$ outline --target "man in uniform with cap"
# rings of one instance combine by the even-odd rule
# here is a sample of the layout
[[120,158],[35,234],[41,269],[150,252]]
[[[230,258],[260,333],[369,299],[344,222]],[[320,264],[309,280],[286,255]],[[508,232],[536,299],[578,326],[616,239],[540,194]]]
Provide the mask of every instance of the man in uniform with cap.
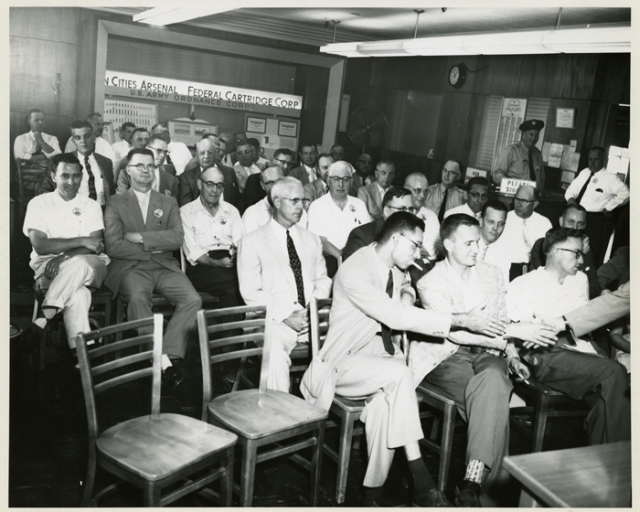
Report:
[[535,146],[538,141],[540,132],[544,127],[544,121],[533,119],[523,122],[519,127],[523,135],[520,141],[507,147],[500,153],[492,171],[493,182],[499,185],[503,178],[510,178],[535,181],[539,193],[544,189],[545,173],[541,151]]

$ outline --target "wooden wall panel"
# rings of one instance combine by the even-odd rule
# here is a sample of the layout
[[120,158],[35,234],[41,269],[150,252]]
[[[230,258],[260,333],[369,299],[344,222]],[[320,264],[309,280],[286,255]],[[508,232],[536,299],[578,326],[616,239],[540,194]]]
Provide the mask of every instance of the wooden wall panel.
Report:
[[443,87],[442,76],[448,72],[448,57],[434,57],[430,58],[418,57],[403,57],[401,58],[394,58],[376,59],[371,79],[370,86],[409,90],[419,90],[437,94],[441,92]]
[[477,73],[474,92],[487,95],[500,95],[508,97],[517,96],[519,80],[520,80],[523,56],[482,56],[478,58],[478,68],[485,68]]
[[[590,114],[591,106],[591,102],[587,100],[555,99],[551,99],[549,107],[548,123],[545,129],[545,140],[557,143],[568,144],[573,140],[577,140],[577,152],[584,153],[584,141]],[[575,108],[574,128],[572,129],[555,127],[556,108]]]
[[80,18],[80,9],[76,8],[23,7],[13,7],[9,9],[10,22],[9,31],[12,36],[76,44],[77,38],[76,27]]
[[553,85],[547,97],[581,99],[591,99],[593,91],[593,85],[598,64],[598,55],[592,54],[559,54],[557,57],[557,69],[559,71],[548,77]]

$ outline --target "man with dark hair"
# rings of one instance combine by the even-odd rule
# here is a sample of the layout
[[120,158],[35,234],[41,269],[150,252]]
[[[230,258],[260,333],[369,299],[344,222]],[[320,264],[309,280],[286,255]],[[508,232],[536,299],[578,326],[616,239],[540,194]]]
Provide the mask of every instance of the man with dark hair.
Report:
[[[601,353],[596,345],[580,339],[573,343],[571,333],[565,332],[560,334],[558,344],[549,350],[533,350],[523,355],[535,378],[540,382],[574,399],[587,401],[591,409],[585,421],[590,445],[631,439],[629,385],[625,368]],[[583,240],[581,231],[563,228],[554,228],[547,233],[543,246],[546,257],[545,265],[510,282],[507,295],[507,306],[511,321],[516,322],[559,317],[588,304],[588,284],[586,275],[578,269],[583,256]],[[564,345],[575,350],[564,350]]]
[[382,160],[377,163],[374,175],[376,180],[372,183],[361,187],[357,192],[357,197],[365,202],[368,211],[373,220],[382,216],[382,199],[387,191],[391,186],[395,177],[395,164],[389,160]]
[[295,158],[295,154],[290,149],[286,148],[281,148],[276,150],[273,157],[272,164],[280,166],[283,170],[285,176],[288,176],[291,169],[294,163]]
[[440,223],[444,218],[444,214],[447,210],[464,204],[466,200],[466,193],[456,186],[459,179],[463,172],[461,164],[456,160],[448,160],[443,167],[441,174],[441,182],[431,185],[427,190],[425,202],[425,207],[437,214]]
[[374,170],[372,157],[367,153],[362,153],[357,159],[355,163],[355,172],[353,178],[352,189],[350,192],[355,198],[359,189],[364,186],[369,185],[374,182],[373,170]]
[[318,156],[318,162],[317,166],[319,177],[312,182],[305,185],[305,187],[309,192],[312,202],[321,197],[329,192],[329,186],[327,182],[328,172],[329,166],[335,162],[334,158],[329,154],[323,153]]
[[418,382],[423,380],[436,387],[447,397],[454,400],[463,418],[468,422],[467,469],[464,480],[456,489],[455,506],[471,507],[480,506],[481,486],[485,477],[496,478],[499,473],[503,456],[507,453],[509,434],[509,402],[512,386],[508,376],[509,371],[525,378],[529,376],[528,369],[520,360],[516,349],[509,339],[516,338],[546,344],[555,341],[554,329],[533,322],[507,325],[507,313],[505,301],[505,282],[499,269],[493,265],[477,260],[479,242],[481,238],[478,220],[466,214],[454,214],[445,219],[440,228],[440,235],[446,254],[445,260],[438,262],[416,285],[424,309],[445,313],[458,313],[480,308],[484,313],[501,321],[502,330],[493,336],[452,329],[443,344],[415,341],[411,343],[410,364]]
[[184,359],[190,337],[195,334],[196,313],[202,306],[200,297],[172,254],[182,246],[184,239],[183,228],[177,203],[173,197],[152,190],[155,169],[153,153],[147,149],[132,149],[128,156],[129,162],[125,171],[131,176],[131,188],[123,194],[111,197],[105,210],[106,250],[111,259],[105,284],[115,296],[119,295],[127,305],[127,319],[134,320],[152,316],[152,294],[157,293],[169,300],[176,308],[163,336],[163,359],[163,384],[172,389],[184,381],[186,374]]
[[382,216],[366,224],[354,228],[351,232],[342,253],[343,262],[358,250],[374,242],[374,241],[382,229],[384,222],[389,216],[398,211],[407,211],[414,214],[418,211],[414,206],[411,192],[407,188],[391,187],[385,194],[382,203]]
[[484,205],[481,211],[480,228],[480,239],[478,245],[478,250],[477,261],[482,261],[492,264],[499,268],[502,272],[505,284],[509,282],[509,274],[511,266],[511,260],[508,253],[508,248],[500,240],[505,227],[508,209],[506,205],[502,201],[496,200],[489,200]]
[[175,169],[175,175],[178,176],[182,174],[192,157],[191,151],[189,149],[186,144],[176,141],[172,141],[167,121],[163,121],[154,125],[151,129],[151,135],[160,135],[167,143],[167,147],[169,152],[166,157],[166,163],[172,165]]
[[446,210],[443,217],[445,218],[453,214],[466,214],[480,220],[483,207],[489,198],[489,183],[487,179],[483,177],[472,177],[467,184],[467,199],[465,204]]
[[316,144],[308,142],[303,142],[300,147],[299,155],[300,159],[300,165],[290,171],[289,175],[298,179],[304,186],[318,178],[318,171],[316,165],[317,164],[318,152]]
[[[71,140],[77,149],[73,153],[81,163],[83,176],[77,193],[82,196],[88,197],[95,200],[104,207],[109,196],[115,194],[115,186],[111,160],[95,152],[95,140],[91,125],[85,121],[74,121],[71,125]],[[53,181],[47,176],[41,184],[38,193],[42,194],[52,191],[55,187]]]
[[233,167],[236,161],[235,156],[235,145],[234,141],[233,136],[230,132],[223,132],[219,134],[220,141],[224,141],[225,150],[225,154],[221,157],[221,162],[228,167]]
[[[601,291],[598,279],[597,270],[594,260],[593,255],[590,249],[589,237],[585,234],[585,229],[587,225],[587,212],[582,206],[572,203],[564,211],[559,219],[559,226],[565,228],[578,230],[583,233],[583,261],[580,266],[580,270],[587,275],[589,283],[589,297],[593,298],[599,295]],[[544,236],[535,242],[531,251],[531,267],[534,269],[545,265],[546,257],[543,248]]]
[[606,170],[606,154],[603,147],[593,147],[588,154],[588,168],[582,170],[570,184],[565,194],[565,198],[570,206],[574,204],[583,206],[587,213],[587,221],[586,232],[589,236],[593,250],[594,262],[598,267],[603,263],[610,237],[615,225],[614,217],[616,209],[628,202],[630,193],[627,185],[616,174]]
[[542,153],[536,146],[539,139],[540,132],[544,127],[545,123],[541,120],[531,119],[520,124],[519,128],[522,133],[520,141],[505,148],[498,157],[492,170],[492,180],[499,186],[503,178],[512,178],[536,182],[536,188],[540,191],[544,190],[545,174]]
[[261,148],[259,140],[255,138],[246,139],[252,147],[253,151],[253,161],[256,166],[261,170],[263,170],[269,162],[267,159],[261,156]]
[[343,146],[339,144],[334,144],[330,149],[330,155],[334,158],[334,162],[335,161],[345,160],[345,151]]
[[[104,123],[101,113],[95,112],[88,115],[85,120],[91,128],[94,141],[95,153],[105,157],[111,160],[112,170],[115,166],[116,162],[116,156],[110,144],[102,136],[104,129]],[[74,152],[76,148],[71,137],[67,142],[65,148],[65,153]]]
[[244,192],[247,180],[251,175],[260,174],[261,170],[256,164],[254,159],[255,153],[254,146],[247,140],[241,140],[236,142],[236,156],[238,160],[234,166],[234,169],[239,186],[239,190],[241,194]]
[[30,131],[17,137],[14,142],[14,159],[37,160],[50,159],[54,156],[60,153],[60,149],[58,139],[54,136],[44,133],[45,123],[45,114],[39,109],[31,109],[26,116],[27,123],[30,127]]
[[522,274],[523,266],[528,265],[530,261],[533,244],[552,228],[551,221],[533,210],[538,206],[539,193],[538,189],[529,185],[523,185],[518,188],[514,198],[514,209],[508,213],[504,231],[502,237],[512,263],[510,274],[510,281]]
[[55,184],[55,191],[35,197],[28,203],[23,230],[33,246],[30,265],[35,273],[36,286],[45,293],[40,314],[26,334],[27,341],[37,341],[49,321],[62,310],[69,348],[75,348],[75,338],[79,333],[91,330],[88,315],[91,304],[91,289],[99,289],[106,275],[109,258],[104,254],[103,233],[104,228],[101,209],[97,202],[78,193],[82,179],[82,167],[74,154],[56,154],[52,159],[53,170],[52,179]]
[[[120,140],[112,144],[112,148],[114,152],[115,156],[114,168],[118,169],[120,161],[125,158],[129,151],[134,147],[131,142],[131,139],[135,129],[135,124],[131,122],[124,122],[119,129],[119,134]],[[117,178],[117,172],[116,174],[116,180]]]
[[366,397],[366,406],[360,418],[364,421],[369,457],[364,483],[366,506],[381,505],[382,491],[396,448],[404,447],[414,484],[413,501],[420,506],[446,506],[450,504],[436,487],[422,459],[418,442],[423,437],[415,391],[414,375],[406,365],[399,343],[401,331],[411,331],[441,338],[446,337],[452,327],[461,327],[495,336],[502,332],[504,323],[487,315],[478,307],[468,313],[439,313],[414,307],[415,293],[403,273],[419,254],[423,236],[424,223],[412,213],[399,211],[393,214],[385,221],[377,243],[359,250],[340,267],[335,278],[328,333],[324,345],[305,373],[301,385],[301,391],[307,400],[326,410],[330,408],[335,394],[353,399]]
[[[154,180],[151,188],[156,191],[174,197],[177,201],[179,190],[178,178],[167,172],[162,169],[167,152],[167,145],[165,140],[160,136],[157,135],[150,138],[146,148],[152,151],[154,155]],[[131,179],[129,173],[125,172],[121,172],[118,178],[118,183],[117,194],[125,193],[130,187]],[[130,158],[128,155],[123,162],[123,168],[126,168]],[[134,148],[138,150],[144,148]]]
[[[127,173],[123,173],[121,172],[126,166],[128,162],[126,158],[130,149],[143,149],[146,147],[150,137],[149,131],[145,128],[135,128],[130,136],[130,139],[132,146],[124,155],[121,159],[114,173],[114,178],[118,187],[120,186],[119,183],[121,177],[126,175],[127,183],[129,182]],[[163,155],[163,160],[166,155]],[[155,137],[159,138],[161,137],[157,136]]]

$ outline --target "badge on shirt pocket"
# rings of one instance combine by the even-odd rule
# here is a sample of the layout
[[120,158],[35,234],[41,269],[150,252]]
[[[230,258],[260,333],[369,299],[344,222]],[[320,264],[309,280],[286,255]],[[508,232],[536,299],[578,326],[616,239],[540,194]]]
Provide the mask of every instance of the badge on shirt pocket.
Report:
[[158,217],[156,218],[161,218],[163,216],[163,212],[162,209],[156,209],[153,213],[154,213],[154,216]]
[[354,205],[350,205],[350,210],[351,212],[355,212],[356,210],[356,209]]
[[171,191],[167,189],[166,191],[165,189],[165,193],[167,196],[171,196]]
[[82,213],[81,209],[80,209],[77,207],[75,207],[72,211],[73,214],[77,216],[80,216]]

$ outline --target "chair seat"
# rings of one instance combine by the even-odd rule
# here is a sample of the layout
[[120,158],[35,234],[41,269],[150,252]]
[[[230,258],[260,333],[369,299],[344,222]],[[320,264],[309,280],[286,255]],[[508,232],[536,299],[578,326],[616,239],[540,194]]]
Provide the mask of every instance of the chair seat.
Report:
[[336,394],[334,397],[333,404],[338,408],[346,412],[360,412],[365,408],[366,404],[365,400],[352,400],[341,396]]
[[256,389],[249,389],[223,395],[212,400],[208,406],[209,417],[214,419],[243,437],[252,440],[265,437],[316,421],[320,421],[328,418],[328,412],[321,409],[293,395],[279,391],[269,390],[261,393]]
[[109,428],[98,437],[96,444],[99,453],[112,463],[148,481],[157,481],[162,480],[191,465],[205,459],[214,453],[232,446],[238,440],[235,434],[187,416],[166,413],[160,415],[159,419],[152,420],[149,415],[132,419]]
[[417,388],[417,391],[424,395],[423,400],[424,402],[437,407],[441,404],[431,403],[433,402],[428,399],[431,398],[450,406],[455,406],[455,402],[451,399],[446,397],[433,385],[423,381]]
[[[536,380],[531,376],[526,384],[525,382],[518,383],[519,387],[520,387],[526,390],[530,390],[537,393],[552,397],[566,397],[563,393],[559,392]],[[567,398],[568,400],[572,399]]]

